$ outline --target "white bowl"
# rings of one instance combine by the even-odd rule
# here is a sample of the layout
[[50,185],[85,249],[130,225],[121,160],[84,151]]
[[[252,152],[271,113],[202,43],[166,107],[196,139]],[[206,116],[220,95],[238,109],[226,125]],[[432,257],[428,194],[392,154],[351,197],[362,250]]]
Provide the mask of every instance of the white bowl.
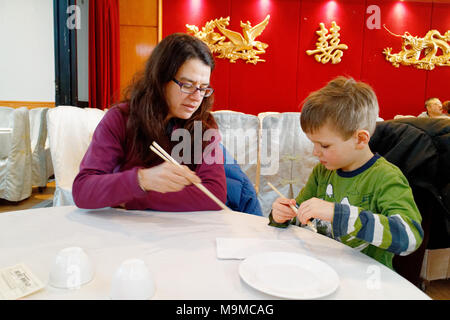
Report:
[[112,280],[110,294],[111,299],[116,300],[147,300],[152,298],[155,292],[155,282],[153,277],[145,262],[139,259],[130,259],[123,262],[114,275]]
[[92,280],[94,273],[94,269],[87,254],[79,247],[69,247],[59,251],[51,267],[49,277],[49,284],[54,287],[68,289],[77,289],[81,287],[81,285],[88,283]]

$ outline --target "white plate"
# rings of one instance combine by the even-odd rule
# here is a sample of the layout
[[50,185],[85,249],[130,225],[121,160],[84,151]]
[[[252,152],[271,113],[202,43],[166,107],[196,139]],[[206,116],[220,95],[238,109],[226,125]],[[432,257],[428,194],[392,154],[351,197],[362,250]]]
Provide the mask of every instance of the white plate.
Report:
[[258,290],[271,295],[284,298],[299,299],[310,299],[319,298],[333,293],[339,287],[339,278],[335,270],[325,263],[312,257],[300,254],[288,252],[268,252],[253,255],[242,261],[239,267],[239,272],[242,279],[250,286]]

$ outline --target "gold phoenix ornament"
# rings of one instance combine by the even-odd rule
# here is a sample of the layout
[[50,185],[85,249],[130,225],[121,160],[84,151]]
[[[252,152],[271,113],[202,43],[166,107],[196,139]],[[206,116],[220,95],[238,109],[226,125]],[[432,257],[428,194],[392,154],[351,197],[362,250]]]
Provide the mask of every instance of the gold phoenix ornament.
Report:
[[[188,31],[198,38],[205,42],[213,53],[218,53],[220,58],[228,58],[230,62],[235,63],[237,59],[241,59],[246,60],[246,63],[252,63],[256,65],[257,62],[265,62],[265,60],[259,58],[258,54],[264,54],[268,44],[254,40],[260,36],[269,22],[270,14],[263,21],[253,27],[249,21],[246,23],[240,22],[243,34],[225,28],[229,25],[230,17],[212,20],[206,23],[204,27],[200,30],[197,26],[186,24]],[[215,28],[219,29],[220,33],[215,32]]]
[[[424,38],[413,36],[406,31],[403,36],[401,35],[394,34],[383,25],[388,32],[397,37],[401,37],[403,39],[401,51],[395,54],[391,54],[393,48],[385,48],[382,53],[386,55],[386,60],[392,63],[395,67],[399,67],[400,64],[406,66],[413,66],[419,69],[432,70],[437,66],[450,66],[450,46],[448,42],[450,41],[450,30],[443,35],[442,36],[438,30],[432,30],[428,31]],[[440,55],[437,55],[439,49],[442,51]],[[422,59],[420,58],[422,51],[424,55]]]
[[330,29],[331,34],[328,34],[328,31],[325,27],[324,23],[320,23],[320,30],[315,32],[320,36],[317,41],[315,50],[308,50],[305,52],[309,55],[315,54],[316,61],[325,64],[331,60],[333,65],[341,62],[341,58],[343,55],[343,50],[347,50],[348,46],[344,44],[340,44],[340,34],[339,32],[340,28],[334,20]]

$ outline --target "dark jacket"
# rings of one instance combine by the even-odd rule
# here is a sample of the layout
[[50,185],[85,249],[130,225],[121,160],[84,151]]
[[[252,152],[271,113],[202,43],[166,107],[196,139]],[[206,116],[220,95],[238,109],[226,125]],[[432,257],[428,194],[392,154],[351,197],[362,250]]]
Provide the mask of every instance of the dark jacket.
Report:
[[231,210],[262,216],[262,210],[254,188],[252,183],[245,173],[241,169],[239,165],[233,157],[229,154],[225,148],[221,144],[225,160],[224,165],[227,189],[227,200],[226,204]]
[[[378,153],[400,168],[410,184],[417,205],[422,216],[422,225],[425,235],[421,248],[410,256],[404,257],[398,257],[398,261],[404,259],[404,267],[410,274],[414,269],[415,275],[410,276],[400,273],[414,283],[418,278],[425,249],[450,248],[450,119],[414,118],[404,118],[394,120],[379,122],[369,144],[372,151]],[[394,258],[394,268],[399,269],[403,266],[397,265]],[[417,259],[413,264],[412,259]]]
[[[371,150],[378,153],[400,168],[408,180],[413,191],[427,193],[432,203],[436,205],[438,210],[433,218],[439,219],[442,229],[443,234],[431,234],[429,245],[445,248],[450,246],[450,196],[448,192],[450,187],[450,119],[410,118],[391,120],[378,123],[374,134],[370,141]],[[442,241],[440,245],[436,240]]]

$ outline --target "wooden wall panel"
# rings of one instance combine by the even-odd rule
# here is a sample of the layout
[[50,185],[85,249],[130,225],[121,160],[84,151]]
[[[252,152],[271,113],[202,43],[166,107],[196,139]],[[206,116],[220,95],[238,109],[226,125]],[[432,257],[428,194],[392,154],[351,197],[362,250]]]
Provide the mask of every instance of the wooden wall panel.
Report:
[[147,26],[158,27],[158,2],[155,0],[119,0],[120,20],[121,25]]
[[120,60],[121,98],[123,98],[124,90],[132,81],[133,76],[143,68],[145,62],[158,42],[158,0],[119,0],[120,24]]
[[55,102],[45,102],[25,101],[0,101],[0,106],[9,107],[15,108],[26,107],[29,109],[45,107],[52,108],[56,107],[55,106]]
[[156,27],[146,27],[120,26],[121,51],[120,55],[121,65],[120,67],[121,71],[121,90],[125,89],[128,85],[136,72],[138,72],[144,68],[145,63],[153,49],[157,43],[157,33],[158,31]]

